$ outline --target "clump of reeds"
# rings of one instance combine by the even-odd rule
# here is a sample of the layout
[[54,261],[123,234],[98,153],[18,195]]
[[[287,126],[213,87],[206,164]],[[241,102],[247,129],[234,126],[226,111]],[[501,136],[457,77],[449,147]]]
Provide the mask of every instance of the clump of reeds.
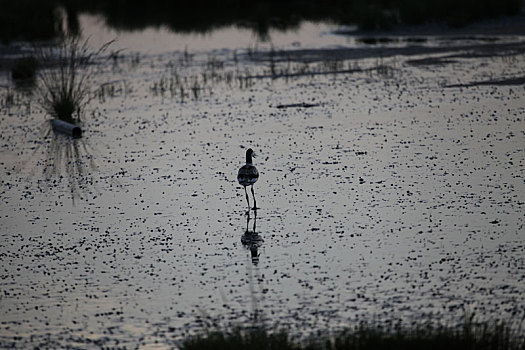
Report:
[[34,81],[39,64],[37,59],[33,56],[26,56],[15,60],[11,68],[11,75],[14,80],[21,81]]
[[297,350],[301,349],[318,350],[362,350],[403,349],[408,350],[415,349],[436,350],[440,349],[455,350],[473,349],[480,350],[525,350],[525,340],[519,332],[515,331],[506,323],[475,323],[470,316],[461,327],[449,327],[437,325],[431,323],[421,326],[404,327],[399,324],[387,327],[372,325],[365,323],[354,329],[349,329],[330,336],[328,335],[310,339],[300,344],[293,340],[292,334],[284,331],[272,333],[263,328],[248,328],[244,330],[237,328],[232,331],[221,331],[209,332],[205,335],[186,339],[181,346],[183,350],[216,349],[289,349]]
[[15,94],[13,90],[9,88],[7,88],[0,99],[0,107],[4,108],[8,108],[15,104]]
[[459,349],[496,350],[513,350],[524,349],[525,341],[518,333],[513,331],[508,324],[484,322],[480,323],[473,322],[472,318],[468,318],[462,326],[456,327],[437,325],[430,323],[424,326],[405,327],[399,324],[391,327],[381,327],[364,324],[354,331],[345,331],[334,337],[329,347],[334,350],[345,349],[417,349],[436,350],[441,349],[454,350]]
[[96,51],[89,50],[87,40],[82,43],[78,37],[66,37],[55,47],[39,50],[41,62],[45,65],[45,69],[41,73],[39,79],[40,104],[48,114],[56,118],[72,123],[80,120],[83,110],[91,98],[91,79],[96,72],[92,66],[94,62],[109,45],[109,42]]
[[230,332],[224,332],[220,331],[208,333],[206,336],[193,338],[184,341],[181,349],[188,350],[199,350],[203,349],[216,350],[229,349],[227,350],[246,349],[255,350],[274,349],[278,350],[283,349],[298,350],[302,348],[291,340],[285,331],[274,334],[268,332],[262,328],[248,330],[236,329]]

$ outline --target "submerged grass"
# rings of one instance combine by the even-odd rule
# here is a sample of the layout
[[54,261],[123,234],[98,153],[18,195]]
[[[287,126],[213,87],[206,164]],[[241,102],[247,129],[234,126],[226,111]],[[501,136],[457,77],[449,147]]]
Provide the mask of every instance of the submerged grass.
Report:
[[370,78],[385,80],[395,78],[398,64],[395,58],[391,59],[362,60],[330,58],[319,61],[305,61],[291,58],[285,51],[277,50],[272,46],[268,51],[252,48],[246,49],[244,55],[245,60],[240,60],[238,51],[233,51],[231,59],[208,55],[205,62],[194,60],[195,54],[189,54],[186,49],[178,59],[170,60],[164,68],[165,72],[152,82],[148,89],[154,96],[163,98],[167,97],[183,102],[190,99],[195,100],[211,95],[222,88],[246,90],[259,83],[281,79],[289,82],[304,78],[309,79],[319,76],[330,76],[365,73]]
[[306,341],[300,342],[293,340],[294,336],[288,332],[282,331],[275,333],[269,331],[263,327],[253,328],[235,328],[230,331],[214,331],[184,340],[181,348],[185,350],[218,349],[253,349],[334,350],[353,349],[358,350],[406,349],[420,349],[431,350],[435,349],[460,350],[470,349],[483,350],[525,350],[525,341],[523,335],[505,323],[479,323],[473,322],[473,317],[468,317],[461,327],[449,327],[429,323],[423,326],[404,327],[399,323],[388,327],[366,324],[361,324],[357,328],[344,330],[335,334],[312,338]]

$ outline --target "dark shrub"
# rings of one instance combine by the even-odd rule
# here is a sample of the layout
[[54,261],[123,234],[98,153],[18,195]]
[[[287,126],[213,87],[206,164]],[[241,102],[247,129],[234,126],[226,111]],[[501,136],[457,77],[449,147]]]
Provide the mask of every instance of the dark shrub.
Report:
[[36,58],[32,56],[28,56],[15,60],[13,65],[11,68],[11,75],[13,79],[18,80],[35,80],[36,72],[38,68],[38,62]]

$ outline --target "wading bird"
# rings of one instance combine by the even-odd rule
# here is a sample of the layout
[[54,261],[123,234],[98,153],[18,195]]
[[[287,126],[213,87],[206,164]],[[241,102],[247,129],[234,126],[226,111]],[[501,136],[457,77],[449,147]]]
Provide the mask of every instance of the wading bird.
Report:
[[255,154],[251,148],[246,151],[246,164],[241,167],[238,172],[237,179],[240,185],[244,187],[249,210],[248,209],[248,214],[250,209],[249,198],[246,188],[247,186],[251,186],[251,190],[253,198],[254,205],[252,209],[255,210],[257,209],[253,186],[255,182],[257,182],[259,175],[257,168],[253,165],[252,158]]

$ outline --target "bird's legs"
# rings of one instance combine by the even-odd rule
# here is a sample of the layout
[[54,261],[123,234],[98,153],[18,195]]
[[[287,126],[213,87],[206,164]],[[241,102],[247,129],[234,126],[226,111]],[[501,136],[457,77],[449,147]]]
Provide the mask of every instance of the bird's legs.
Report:
[[254,210],[254,215],[253,230],[254,234],[256,234],[256,226],[257,216],[257,212],[258,211]]
[[[248,205],[248,210],[246,214],[249,215],[250,211],[249,197],[246,189],[246,186],[244,186],[246,197]],[[253,192],[253,188],[252,186],[252,190]]]
[[255,197],[254,193],[254,189],[252,184],[251,189],[252,195],[253,197],[254,205],[252,209],[255,211],[257,210]]

